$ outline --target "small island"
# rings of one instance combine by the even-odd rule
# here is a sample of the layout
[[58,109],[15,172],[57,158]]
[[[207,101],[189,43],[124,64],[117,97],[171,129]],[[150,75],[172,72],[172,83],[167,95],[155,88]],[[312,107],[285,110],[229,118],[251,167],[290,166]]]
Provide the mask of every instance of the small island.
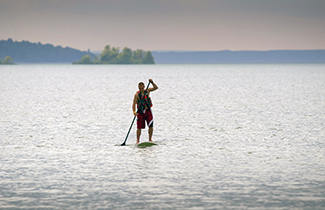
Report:
[[0,66],[1,64],[8,65],[15,64],[13,61],[12,57],[8,56],[6,57],[5,57],[3,61],[0,59]]
[[93,61],[90,55],[88,55],[82,56],[81,60],[76,62],[73,62],[73,64],[155,64],[154,59],[151,52],[149,51],[145,52],[147,51],[139,50],[133,51],[129,48],[125,47],[121,52],[119,47],[113,47],[111,48],[108,44],[101,53],[99,57],[97,56],[96,55]]

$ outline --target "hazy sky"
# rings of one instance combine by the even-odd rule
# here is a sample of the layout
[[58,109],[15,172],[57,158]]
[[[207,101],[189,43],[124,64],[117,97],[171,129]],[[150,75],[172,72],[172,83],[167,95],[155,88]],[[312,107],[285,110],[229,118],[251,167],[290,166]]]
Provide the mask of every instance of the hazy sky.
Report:
[[82,50],[102,50],[105,45],[120,47],[128,47],[132,49],[155,50],[188,50],[203,51],[226,50],[264,50],[287,49],[325,49],[325,0],[0,0],[0,40],[11,38],[18,41],[26,40],[33,42],[49,43],[55,45],[67,46]]

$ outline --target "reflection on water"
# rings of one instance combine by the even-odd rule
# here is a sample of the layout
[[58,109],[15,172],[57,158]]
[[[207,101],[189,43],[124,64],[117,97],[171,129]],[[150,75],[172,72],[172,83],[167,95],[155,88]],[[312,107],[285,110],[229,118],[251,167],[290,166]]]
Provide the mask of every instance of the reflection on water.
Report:
[[[65,65],[18,65],[0,67],[0,207],[6,209],[84,209],[144,209],[167,208],[176,209],[250,208],[261,209],[279,208],[292,209],[319,209],[325,206],[324,191],[325,186],[324,157],[325,121],[324,117],[325,103],[325,65],[164,65],[142,66],[87,66]],[[131,146],[135,143],[135,125],[132,130],[125,147],[117,146],[123,142],[133,117],[131,105],[139,81],[146,81],[152,77],[160,88],[152,94],[155,123],[154,138],[158,146],[139,148]],[[148,137],[146,130],[140,139],[145,142]]]

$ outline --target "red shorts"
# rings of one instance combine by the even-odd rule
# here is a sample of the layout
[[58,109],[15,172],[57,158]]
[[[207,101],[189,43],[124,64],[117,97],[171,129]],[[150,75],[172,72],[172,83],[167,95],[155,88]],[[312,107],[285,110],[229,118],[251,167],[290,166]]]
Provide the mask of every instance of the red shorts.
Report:
[[137,129],[144,129],[145,127],[145,122],[147,122],[148,127],[153,127],[153,117],[152,113],[150,109],[147,109],[143,111],[145,113],[139,113],[137,116]]

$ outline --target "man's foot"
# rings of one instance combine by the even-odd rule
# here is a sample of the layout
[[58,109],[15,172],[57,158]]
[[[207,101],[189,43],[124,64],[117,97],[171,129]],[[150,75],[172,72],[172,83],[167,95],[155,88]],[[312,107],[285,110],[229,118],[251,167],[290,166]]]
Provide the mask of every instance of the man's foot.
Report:
[[149,142],[153,142],[154,144],[154,141],[153,140],[149,140]]

